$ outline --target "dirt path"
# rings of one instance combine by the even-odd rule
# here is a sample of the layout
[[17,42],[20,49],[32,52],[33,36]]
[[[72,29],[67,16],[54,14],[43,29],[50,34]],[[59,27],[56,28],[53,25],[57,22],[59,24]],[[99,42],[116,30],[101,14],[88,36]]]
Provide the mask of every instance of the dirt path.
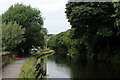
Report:
[[10,64],[9,64],[3,68],[2,69],[2,78],[17,78],[20,72],[21,68],[23,64],[26,59],[27,58],[23,58],[21,59],[16,61]]

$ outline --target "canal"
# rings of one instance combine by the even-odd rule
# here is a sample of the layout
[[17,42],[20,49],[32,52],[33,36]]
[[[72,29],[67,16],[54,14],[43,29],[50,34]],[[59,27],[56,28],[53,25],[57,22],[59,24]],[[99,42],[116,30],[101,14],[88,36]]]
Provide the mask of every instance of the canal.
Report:
[[53,55],[53,56],[48,57],[47,62],[47,71],[48,77],[46,78],[113,78],[113,79],[117,78],[117,79],[119,78],[120,80],[120,64],[113,64],[97,63],[89,62],[75,61],[68,58],[62,57],[57,55]]

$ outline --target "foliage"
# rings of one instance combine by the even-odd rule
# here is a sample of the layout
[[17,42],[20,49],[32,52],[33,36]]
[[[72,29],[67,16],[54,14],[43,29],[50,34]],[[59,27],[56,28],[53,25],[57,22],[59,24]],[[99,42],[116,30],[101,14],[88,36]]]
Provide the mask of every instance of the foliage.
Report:
[[6,65],[11,63],[15,61],[16,60],[12,58],[8,58],[6,62],[2,63],[2,67],[6,66]]
[[[76,32],[75,32],[76,36],[80,37],[79,34],[82,35],[82,34],[90,34],[90,35],[96,35],[97,30],[102,27],[108,28],[111,29],[112,26],[113,26],[114,18],[110,16],[114,13],[114,8],[112,3],[75,3],[75,2],[70,2],[66,5],[66,11],[65,12],[67,15],[68,20],[72,26],[72,27],[78,28],[76,29]],[[77,33],[79,32],[79,34],[76,34]],[[108,24],[109,23],[109,24]]]
[[54,50],[46,49],[44,50],[39,50],[36,52],[34,53],[37,54],[30,57],[25,61],[23,65],[20,73],[18,78],[23,78],[21,79],[26,80],[26,78],[34,78],[32,79],[37,80],[45,76],[44,73],[45,73],[43,68],[45,68],[46,61],[45,63],[46,59],[46,57],[54,54]]
[[30,5],[28,6],[22,4],[18,4],[18,3],[14,5],[13,5],[2,15],[3,19],[2,19],[4,23],[7,23],[11,21],[15,21],[17,23],[21,26],[23,27],[21,28],[25,28],[25,33],[24,35],[25,41],[21,41],[23,42],[18,46],[18,48],[21,47],[25,49],[25,51],[28,51],[30,47],[31,49],[32,45],[36,46],[40,46],[43,47],[44,43],[44,35],[45,34],[41,33],[41,31],[43,24],[43,18],[41,16],[41,12],[37,9],[31,7]]
[[120,36],[120,0],[118,3],[114,3],[114,6],[116,10],[115,11],[114,17],[116,17],[115,27],[117,28],[117,34],[115,35]]
[[[77,58],[84,55],[86,52],[81,50],[85,49],[85,47],[80,43],[80,39],[71,39],[72,37],[72,35],[75,29],[73,28],[71,29],[70,29],[65,32],[63,32],[54,36],[51,37],[48,42],[48,47],[49,47],[55,50],[55,52],[61,55],[65,56],[76,57]],[[85,55],[84,58],[86,58]]]
[[[34,77],[33,73],[34,75],[35,66],[33,65],[35,60],[35,58],[31,57],[27,59],[24,63],[21,69],[21,71],[18,77],[19,78],[23,78],[21,79],[26,80],[26,78],[34,78]],[[18,80],[19,80],[19,79],[18,78]]]
[[[99,59],[103,60],[102,57],[104,57],[104,62],[112,57],[108,57],[106,56],[111,56],[117,54],[113,52],[116,50],[114,49],[118,48],[117,44],[119,43],[118,40],[120,40],[119,37],[115,36],[119,34],[118,32],[119,32],[115,26],[114,23],[116,23],[116,17],[119,12],[117,12],[119,8],[114,6],[120,4],[118,3],[102,3],[98,2],[94,3],[82,3],[68,2],[68,4],[66,6],[66,10],[65,12],[67,15],[68,20],[70,23],[75,29],[73,36],[74,39],[78,38],[82,40],[80,42],[85,46],[86,46],[87,51],[87,55],[95,59],[95,58],[101,60]],[[104,56],[99,56],[102,55]]]
[[101,36],[105,37],[109,36],[108,37],[112,35],[113,34],[112,30],[111,30],[108,28],[103,27],[99,29],[98,28],[97,35],[101,35]]
[[63,32],[57,35],[51,37],[48,42],[48,47],[49,47],[55,50],[57,54],[59,51],[59,53],[65,55],[63,54],[67,54],[67,52],[68,46],[65,45],[71,44],[71,41],[69,39],[70,35],[69,34],[75,29],[71,29],[71,30],[66,31],[68,32]]
[[[107,3],[101,2],[79,2],[68,2],[66,5],[66,11],[65,11],[67,18],[70,23],[72,27],[70,30],[63,32],[55,36],[51,37],[49,41],[48,42],[48,46],[52,47],[56,52],[58,50],[59,54],[62,50],[62,54],[70,56],[73,56],[73,58],[77,58],[82,59],[82,58],[87,59],[86,57],[90,58],[96,61],[100,61],[113,62],[110,60],[116,60],[111,56],[114,56],[118,54],[119,53],[115,53],[120,49],[120,42],[119,44],[120,39],[119,34],[120,34],[119,27],[120,24],[119,23],[120,16],[119,12],[120,8],[119,5],[120,3],[116,3],[108,2]],[[68,31],[72,31],[71,33]],[[119,62],[119,58],[118,61],[116,62]],[[69,34],[69,36],[66,35]],[[74,31],[73,29],[74,27]],[[115,56],[114,58],[116,58]]]
[[112,63],[120,63],[120,54],[115,54],[117,55],[113,56],[112,61]]
[[6,23],[8,24],[4,23],[2,25],[2,42],[3,48],[5,48],[7,50],[11,51],[12,50],[19,44],[24,40],[23,36],[25,29],[26,28],[21,28],[21,26],[15,22],[14,23],[10,22]]
[[[83,21],[78,24],[82,24],[83,25],[85,23],[88,23],[84,25],[86,25],[91,24],[89,23],[90,21],[88,20],[91,20],[91,22],[95,22],[99,23],[98,22],[93,20],[97,19],[95,20],[101,20],[103,17],[105,20],[106,17],[110,17],[110,14],[112,14],[114,9],[112,5],[112,3],[91,3],[93,2],[89,3],[82,3],[76,2],[78,3],[73,2],[69,2],[66,6],[66,10],[65,13],[67,14],[67,18],[68,18],[70,23],[72,23],[72,21],[76,22],[77,21]],[[107,15],[108,12],[106,11],[112,11],[108,14]],[[74,23],[72,24],[70,25],[72,25],[76,24]],[[73,26],[76,27],[80,27],[78,26]],[[108,8],[107,10],[105,9]],[[103,22],[102,20],[101,22]],[[110,9],[112,10],[109,10]],[[87,19],[87,22],[86,21]],[[91,23],[92,24],[94,23]]]

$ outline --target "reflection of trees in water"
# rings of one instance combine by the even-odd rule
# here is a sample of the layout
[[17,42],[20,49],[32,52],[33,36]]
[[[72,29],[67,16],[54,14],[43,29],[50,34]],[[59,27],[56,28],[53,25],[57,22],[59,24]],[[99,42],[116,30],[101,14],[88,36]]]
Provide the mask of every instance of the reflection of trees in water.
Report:
[[58,65],[60,66],[69,68],[69,69],[71,73],[69,74],[71,74],[71,78],[79,78],[80,76],[79,72],[84,72],[85,69],[84,69],[86,66],[86,62],[82,62],[76,61],[72,59],[72,60],[69,58],[68,57],[66,58],[62,56],[62,57],[58,55],[54,55],[50,57],[49,56],[49,60],[53,61]]
[[114,78],[119,77],[120,71],[119,66],[120,68],[120,65],[114,65],[102,63],[96,63],[84,61],[76,61],[72,59],[72,61],[70,58],[66,58],[62,56],[56,55],[54,55],[48,58],[50,61],[54,61],[58,66],[66,67],[69,68],[70,71],[69,71],[71,75],[71,78],[109,78],[113,77]]

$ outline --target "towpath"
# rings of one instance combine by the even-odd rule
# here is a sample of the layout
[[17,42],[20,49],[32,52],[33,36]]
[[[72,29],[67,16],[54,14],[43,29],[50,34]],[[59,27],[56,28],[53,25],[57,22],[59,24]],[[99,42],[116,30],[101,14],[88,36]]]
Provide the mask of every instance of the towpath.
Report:
[[27,58],[21,58],[21,59],[14,62],[10,64],[9,64],[2,68],[2,76],[3,80],[5,79],[3,78],[17,78],[21,70],[21,68],[23,64],[26,59]]

